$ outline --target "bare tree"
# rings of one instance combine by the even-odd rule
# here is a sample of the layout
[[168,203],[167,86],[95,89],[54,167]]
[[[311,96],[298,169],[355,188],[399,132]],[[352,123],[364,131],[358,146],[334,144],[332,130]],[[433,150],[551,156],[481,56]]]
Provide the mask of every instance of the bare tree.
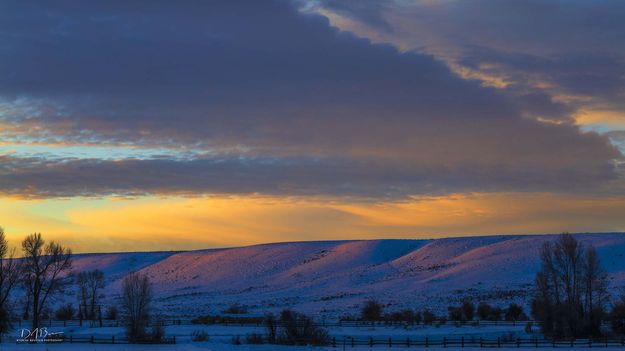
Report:
[[132,273],[124,278],[122,286],[122,291],[121,302],[125,313],[128,338],[134,340],[142,339],[146,337],[146,331],[147,321],[149,317],[150,307],[153,295],[152,287],[147,275],[136,273]]
[[541,268],[536,277],[536,294],[532,304],[532,311],[534,318],[540,321],[544,332],[549,335],[559,337],[595,336],[599,334],[603,308],[607,299],[607,277],[601,268],[598,256],[592,247],[586,248],[570,234],[563,234],[553,243],[545,243],[541,252]]
[[79,290],[80,303],[84,317],[94,320],[96,319],[96,308],[99,301],[99,290],[104,289],[104,273],[97,269],[96,270],[81,272],[77,275],[76,280]]
[[9,249],[8,243],[3,228],[0,227],[0,333],[5,332],[9,329],[10,325],[9,326],[10,321],[9,300],[12,290],[19,282],[21,265],[21,261],[14,258],[15,254],[15,249]]
[[608,287],[608,280],[607,273],[602,269],[598,255],[593,247],[589,247],[586,251],[582,280],[583,284],[584,304],[583,309],[585,312],[584,320],[585,326],[593,336],[600,334],[601,321],[606,314],[604,308],[609,298]]
[[22,248],[24,256],[23,268],[25,285],[31,295],[32,317],[32,330],[37,330],[39,327],[41,314],[50,297],[62,290],[64,283],[64,274],[71,269],[71,250],[60,245],[52,241],[46,244],[40,233],[35,233],[26,237],[22,243]]

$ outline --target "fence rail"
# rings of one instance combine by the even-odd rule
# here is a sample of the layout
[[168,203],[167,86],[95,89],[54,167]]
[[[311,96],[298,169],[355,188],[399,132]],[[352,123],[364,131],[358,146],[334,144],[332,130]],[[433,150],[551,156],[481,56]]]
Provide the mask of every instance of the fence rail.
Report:
[[561,348],[568,347],[625,347],[625,338],[617,339],[613,338],[597,339],[582,339],[558,340],[535,338],[519,338],[515,339],[503,338],[492,339],[459,337],[457,338],[409,338],[397,338],[349,337],[332,338],[331,346],[335,348],[337,347],[348,348],[363,346],[376,347],[380,346],[389,347],[445,347],[499,348],[503,347],[528,348],[548,347],[553,348],[559,347]]

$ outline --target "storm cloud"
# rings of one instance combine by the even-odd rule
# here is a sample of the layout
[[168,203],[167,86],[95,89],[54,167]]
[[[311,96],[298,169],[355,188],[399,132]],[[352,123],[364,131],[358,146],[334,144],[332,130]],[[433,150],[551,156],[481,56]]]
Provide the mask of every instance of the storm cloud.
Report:
[[[379,198],[475,191],[535,191],[574,192],[597,191],[621,180],[622,154],[610,142],[609,135],[581,131],[571,116],[578,107],[554,100],[552,91],[525,89],[519,86],[511,93],[459,75],[443,60],[425,51],[401,51],[392,45],[378,44],[331,26],[327,17],[305,10],[306,2],[215,2],[191,1],[169,2],[59,2],[36,3],[26,2],[2,3],[0,11],[0,71],[7,72],[0,81],[0,135],[5,143],[94,144],[195,151],[196,158],[181,160],[166,154],[159,158],[118,160],[27,157],[17,154],[0,157],[0,193],[35,197],[96,196],[111,194],[260,194],[354,196]],[[598,56],[575,57],[556,62],[551,58],[522,59],[501,50],[476,46],[461,58],[467,67],[479,67],[485,60],[516,68],[514,72],[556,72],[552,81],[571,92],[602,91],[608,100],[620,93],[620,79],[609,74],[620,65],[619,60]],[[386,3],[374,9],[358,8],[354,15],[390,33],[394,27],[380,13],[388,10]],[[568,73],[589,63],[607,68],[591,77]]]

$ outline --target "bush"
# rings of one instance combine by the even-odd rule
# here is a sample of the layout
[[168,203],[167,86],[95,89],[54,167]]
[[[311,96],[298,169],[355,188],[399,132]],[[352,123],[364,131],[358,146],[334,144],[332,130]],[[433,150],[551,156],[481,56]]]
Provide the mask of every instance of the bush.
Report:
[[464,300],[460,308],[460,309],[462,313],[462,317],[463,321],[469,321],[473,320],[475,308],[473,304],[470,300]]
[[192,324],[203,324],[207,325],[218,324],[245,324],[243,323],[252,324],[259,324],[264,322],[264,317],[255,317],[233,316],[220,316],[206,315],[204,316],[200,316],[196,318],[191,321]]
[[423,311],[422,315],[423,323],[426,325],[432,325],[433,323],[436,319],[436,317],[431,311],[426,309],[426,310]]
[[164,322],[161,318],[156,318],[152,326],[150,335],[149,336],[152,340],[159,341],[163,339],[165,335],[165,331]]
[[284,310],[281,312],[279,321],[280,328],[278,333],[277,342],[281,344],[296,345],[310,345],[319,346],[328,345],[330,341],[328,332],[323,328],[316,325],[312,319],[306,315],[289,310]]
[[277,326],[278,322],[273,314],[269,313],[265,317],[263,324],[264,324],[267,331],[267,339],[269,343],[275,343],[277,340]]
[[192,338],[192,341],[197,342],[204,342],[209,340],[209,336],[207,332],[203,330],[196,330],[191,333]]
[[367,300],[361,311],[361,319],[368,321],[378,321],[382,319],[382,308],[381,304],[374,300]]
[[248,312],[246,308],[243,306],[237,303],[232,305],[226,309],[222,311],[222,313],[227,314],[245,314]]
[[261,334],[255,333],[251,333],[253,334],[248,334],[246,337],[246,343],[249,344],[263,344],[265,340],[263,336]]
[[117,320],[118,316],[118,311],[116,306],[109,306],[105,314],[105,319],[110,320]]
[[455,321],[462,321],[463,319],[462,312],[460,308],[452,306],[449,306],[448,309],[448,315],[450,320]]
[[67,304],[58,308],[55,312],[55,318],[58,320],[65,321],[72,320],[75,314],[75,310],[73,306],[71,304]]
[[514,303],[513,303],[509,305],[509,306],[505,311],[505,315],[504,317],[506,321],[516,321],[523,320],[524,314],[522,307]]
[[422,313],[418,311],[415,311],[413,321],[415,322],[413,323],[420,324],[422,322],[423,318]]
[[489,304],[485,303],[481,303],[478,305],[477,312],[478,318],[481,320],[489,320],[492,314],[492,308]]
[[609,317],[612,330],[615,334],[625,335],[625,296],[623,296],[620,301],[615,303]]
[[0,335],[5,333],[9,331],[10,330],[12,326],[10,322],[10,314],[8,310],[2,306],[0,306]]
[[464,322],[473,320],[475,310],[474,306],[470,300],[465,300],[460,307],[448,306],[448,315],[450,320],[458,322]]

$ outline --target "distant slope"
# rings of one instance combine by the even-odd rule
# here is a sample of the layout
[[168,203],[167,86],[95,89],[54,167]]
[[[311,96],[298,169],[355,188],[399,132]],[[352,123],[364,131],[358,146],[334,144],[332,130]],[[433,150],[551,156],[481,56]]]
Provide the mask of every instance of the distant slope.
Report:
[[[531,284],[539,265],[538,253],[543,242],[555,239],[554,235],[518,235],[453,238],[430,240],[386,240],[277,243],[236,248],[179,252],[98,254],[76,255],[74,266],[76,270],[100,268],[110,277],[106,292],[109,299],[113,299],[121,284],[121,278],[131,271],[140,271],[149,275],[154,284],[159,306],[167,313],[188,316],[219,311],[235,302],[249,306],[251,311],[260,313],[269,309],[293,308],[309,312],[336,315],[356,312],[358,305],[368,298],[374,298],[391,305],[390,309],[406,307],[444,310],[449,303],[458,301],[467,296],[500,304],[516,301],[526,303],[531,292]],[[610,274],[613,288],[625,285],[625,233],[609,233],[605,234],[577,234],[579,239],[596,247],[606,269]]]

